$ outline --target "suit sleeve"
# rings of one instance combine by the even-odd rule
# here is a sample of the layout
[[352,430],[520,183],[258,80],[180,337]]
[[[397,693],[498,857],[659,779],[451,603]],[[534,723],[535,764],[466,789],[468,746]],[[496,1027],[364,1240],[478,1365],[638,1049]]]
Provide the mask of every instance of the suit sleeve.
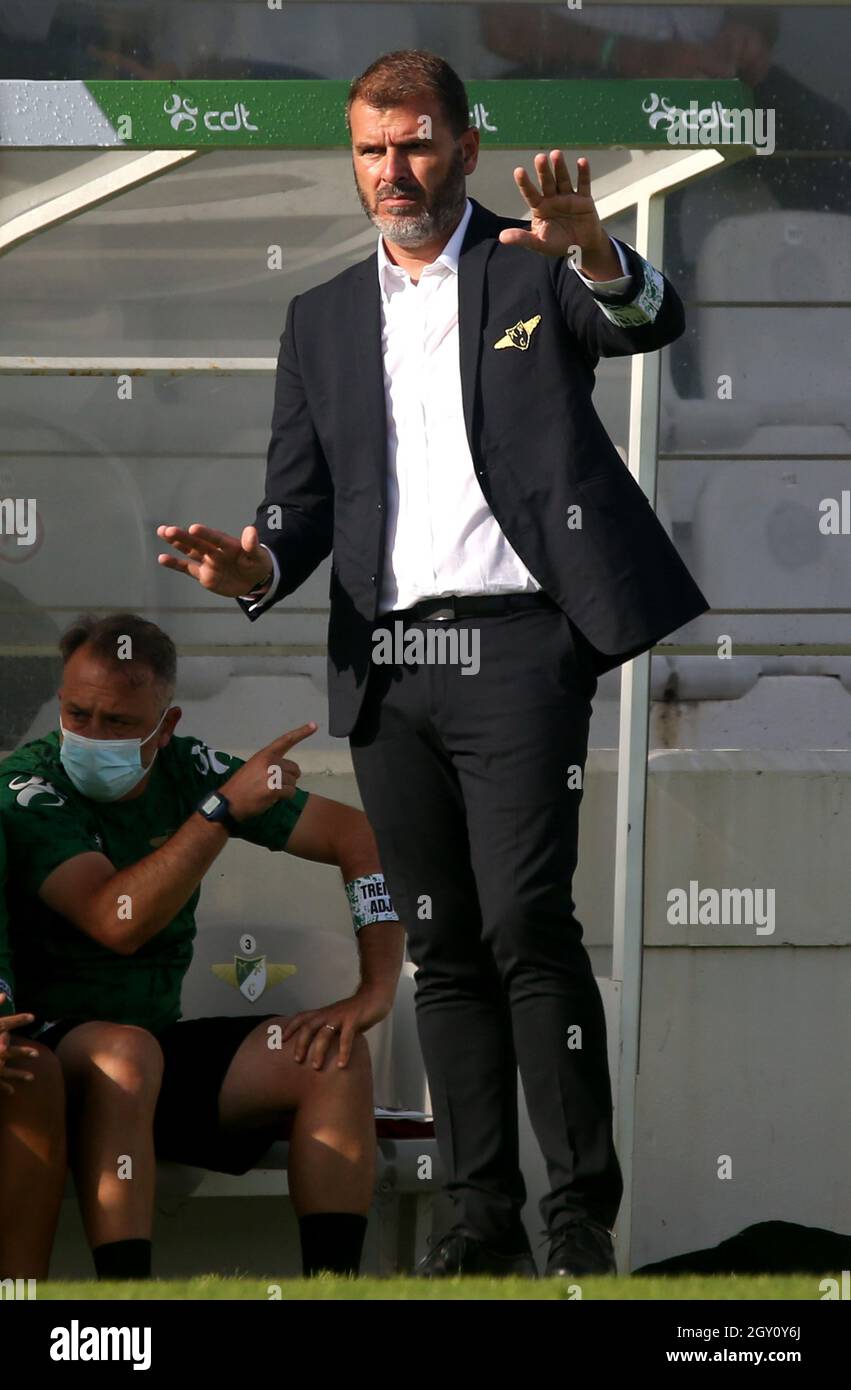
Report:
[[566,258],[556,263],[555,281],[566,324],[594,362],[601,357],[621,356],[656,350],[676,340],[685,330],[685,317],[682,302],[667,278],[626,243],[611,238],[625,259],[631,276],[630,288],[623,294],[613,295],[608,291],[597,296],[576,273]]
[[256,525],[261,542],[268,546],[278,564],[279,580],[260,608],[245,598],[235,600],[252,622],[276,602],[297,590],[331,550],[333,535],[333,487],[330,471],[313,424],[302,381],[296,342],[296,296],[290,301],[278,359],[270,444],[268,449],[265,494],[257,510]]

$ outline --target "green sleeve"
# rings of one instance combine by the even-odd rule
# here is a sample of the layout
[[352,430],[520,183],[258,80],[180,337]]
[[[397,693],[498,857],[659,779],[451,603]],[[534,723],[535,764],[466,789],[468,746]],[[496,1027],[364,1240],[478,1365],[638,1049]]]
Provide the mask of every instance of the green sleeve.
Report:
[[11,954],[8,936],[8,916],[5,891],[6,869],[6,850],[1,827],[0,830],[0,992],[5,993],[7,997],[0,1005],[0,1016],[15,1013],[14,994],[14,980],[11,967]]
[[309,797],[309,793],[297,787],[292,798],[280,801],[261,814],[241,822],[236,837],[274,851],[284,849],[289,838]]
[[9,863],[14,866],[16,888],[34,897],[50,873],[62,863],[83,853],[103,852],[94,829],[76,804],[42,777],[23,774],[8,774],[0,779],[0,820],[5,837]]
[[[276,803],[266,811],[241,823],[235,837],[274,851],[283,850],[309,797],[309,793],[297,787],[293,797]],[[244,764],[244,760],[234,755],[216,750],[199,741],[186,739],[185,743],[196,776],[198,801],[202,798],[205,792],[218,789]]]

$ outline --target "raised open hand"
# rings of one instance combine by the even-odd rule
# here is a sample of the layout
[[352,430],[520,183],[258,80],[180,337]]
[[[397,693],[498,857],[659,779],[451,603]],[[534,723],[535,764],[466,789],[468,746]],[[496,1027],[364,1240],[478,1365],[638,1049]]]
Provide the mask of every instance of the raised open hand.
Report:
[[272,563],[268,552],[260,546],[257,530],[254,526],[245,526],[240,539],[195,522],[187,530],[169,524],[157,527],[157,534],[183,555],[185,559],[166,554],[158,555],[158,562],[165,567],[177,570],[197,580],[202,587],[224,596],[237,597],[244,596],[257,584],[272,573]]
[[540,184],[539,189],[523,167],[514,169],[515,180],[532,213],[529,232],[519,228],[504,229],[499,236],[500,242],[523,247],[547,256],[560,257],[567,255],[574,248],[579,248],[578,267],[592,279],[616,279],[623,273],[616,251],[599,218],[591,193],[590,163],[586,157],[578,158],[576,188],[574,188],[562,150],[552,150],[549,156],[540,152],[535,157],[535,166]]

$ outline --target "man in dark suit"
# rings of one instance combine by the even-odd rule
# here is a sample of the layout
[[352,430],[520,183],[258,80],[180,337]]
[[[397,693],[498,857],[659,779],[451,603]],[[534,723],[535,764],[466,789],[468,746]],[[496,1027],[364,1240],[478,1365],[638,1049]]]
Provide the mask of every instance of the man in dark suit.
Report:
[[465,195],[465,180],[476,168],[479,140],[462,82],[442,59],[420,52],[385,54],[352,84],[347,108],[358,196],[381,236],[374,255],[291,301],[281,342],[265,498],[239,540],[202,526],[158,528],[180,555],[159,558],[215,592],[235,596],[251,619],[296,590],[331,551],[329,654],[330,733],[348,737],[359,788],[417,969],[417,1017],[441,1154],[458,1219],[418,1269],[423,1275],[536,1272],[520,1212],[527,1195],[518,1163],[517,1068],[552,1185],[540,1207],[550,1241],[547,1274],[614,1272],[611,1236],[623,1185],[612,1139],[612,1102],[602,1004],[570,897],[591,703],[599,674],[638,654],[709,607],[602,427],[591,400],[598,358],[660,349],[684,331],[683,307],[663,275],[602,228],[591,197],[589,161],[580,159],[575,190],[560,150],[535,156],[539,188],[522,168],[514,171],[532,221],[499,217]]

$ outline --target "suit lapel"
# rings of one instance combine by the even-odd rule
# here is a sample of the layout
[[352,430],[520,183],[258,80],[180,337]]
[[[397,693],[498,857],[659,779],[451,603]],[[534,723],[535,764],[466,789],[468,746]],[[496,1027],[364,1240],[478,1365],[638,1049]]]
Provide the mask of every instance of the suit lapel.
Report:
[[474,414],[477,384],[482,347],[482,326],[486,267],[498,236],[499,224],[493,214],[472,198],[473,210],[460,253],[458,294],[460,370],[465,421],[469,446],[474,459]]
[[350,360],[354,378],[353,401],[359,417],[357,431],[351,441],[353,448],[363,456],[363,467],[353,470],[355,476],[366,477],[371,470],[378,478],[382,505],[386,505],[386,448],[387,426],[383,370],[381,310],[376,251],[359,265],[350,283],[350,292],[341,329],[342,341],[352,345]]

